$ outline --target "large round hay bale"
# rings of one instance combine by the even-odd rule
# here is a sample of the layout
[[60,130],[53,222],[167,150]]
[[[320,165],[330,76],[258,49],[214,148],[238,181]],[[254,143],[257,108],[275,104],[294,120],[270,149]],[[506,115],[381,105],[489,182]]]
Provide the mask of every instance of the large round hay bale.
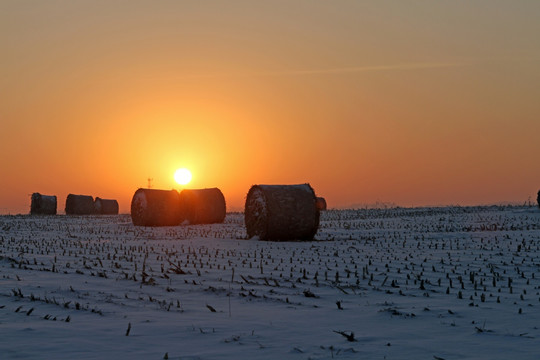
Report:
[[139,188],[133,196],[131,204],[131,217],[134,225],[139,226],[176,226],[181,222],[179,208],[179,193],[175,190],[164,190]]
[[35,215],[56,215],[57,211],[57,197],[55,196],[43,195],[39,193],[33,193],[31,197],[31,205],[30,214]]
[[245,207],[245,221],[248,237],[258,236],[262,240],[275,240],[279,241],[294,240],[311,240],[318,230],[320,213],[316,205],[316,195],[309,184],[300,184],[298,185],[255,185],[251,187],[247,195]]
[[317,208],[321,211],[323,211],[327,209],[327,205],[326,201],[324,197],[317,197],[316,200],[316,204]]
[[94,205],[95,213],[97,214],[108,215],[114,215],[118,214],[119,210],[119,206],[117,200],[111,199],[102,199],[98,197],[95,198]]
[[94,214],[94,201],[92,196],[84,195],[80,195],[68,194],[67,199],[66,197],[65,211],[67,215],[87,215]]
[[202,224],[221,223],[224,221],[226,214],[226,204],[225,199],[221,191],[217,188],[207,188],[205,189],[185,189],[180,194],[180,209],[182,221],[187,221],[191,224]]

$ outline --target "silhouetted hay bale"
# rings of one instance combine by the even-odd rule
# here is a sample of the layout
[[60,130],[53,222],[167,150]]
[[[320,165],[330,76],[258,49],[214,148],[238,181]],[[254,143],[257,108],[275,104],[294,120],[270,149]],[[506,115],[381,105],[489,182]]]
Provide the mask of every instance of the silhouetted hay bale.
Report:
[[179,207],[179,193],[175,190],[163,190],[139,188],[135,193],[132,199],[131,206],[131,217],[134,225],[139,226],[175,226],[181,223]]
[[317,197],[316,200],[316,204],[317,208],[321,211],[323,211],[327,209],[327,204],[325,198],[321,197]]
[[111,199],[102,199],[98,197],[95,198],[94,205],[95,213],[97,214],[108,215],[114,215],[118,214],[119,210],[119,206],[117,200]]
[[317,231],[319,224],[319,217],[320,213],[316,205],[316,197],[314,191],[308,183],[298,185],[255,185],[251,187],[247,195],[245,207],[245,221],[248,237],[258,236],[262,240],[311,240]]
[[35,215],[39,214],[40,215],[55,215],[57,212],[57,197],[55,196],[43,195],[39,193],[33,193],[31,197],[31,205],[30,214]]
[[217,188],[208,188],[206,189],[185,189],[180,194],[180,209],[182,221],[187,221],[191,224],[202,224],[221,223],[224,221],[226,214],[226,204],[225,199],[221,191]]
[[67,199],[66,197],[65,211],[67,215],[87,215],[94,214],[94,201],[92,196],[68,194]]

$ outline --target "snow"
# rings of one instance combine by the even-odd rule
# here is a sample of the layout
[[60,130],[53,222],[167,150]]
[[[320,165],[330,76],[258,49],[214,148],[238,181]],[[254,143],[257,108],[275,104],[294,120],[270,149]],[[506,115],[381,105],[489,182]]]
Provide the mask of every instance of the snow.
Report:
[[147,203],[146,194],[144,191],[140,191],[135,193],[134,196],[133,200],[132,200],[135,205],[134,204],[134,208],[139,209],[142,211],[146,210],[147,208]]
[[266,218],[267,214],[267,208],[266,199],[264,193],[259,184],[259,186],[252,189],[250,193],[250,197],[249,199],[250,203],[250,207],[253,211],[253,218]]
[[133,226],[129,215],[107,216],[0,216],[0,353],[3,359],[233,359],[244,358],[271,359],[483,359],[537,359],[540,355],[540,314],[540,210],[530,207],[493,206],[363,210],[334,210],[323,212],[316,240],[309,242],[265,242],[252,239],[247,242],[242,213],[228,213],[224,224],[151,228]]

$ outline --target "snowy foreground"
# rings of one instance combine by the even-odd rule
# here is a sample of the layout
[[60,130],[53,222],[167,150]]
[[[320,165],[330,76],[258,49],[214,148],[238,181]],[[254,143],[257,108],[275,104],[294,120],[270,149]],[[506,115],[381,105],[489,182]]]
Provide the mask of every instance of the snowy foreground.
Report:
[[76,217],[72,216],[0,216],[0,359],[400,359],[539,359],[540,351],[540,210],[532,207],[449,207],[439,208],[328,211],[322,214],[320,229],[313,242],[264,242],[246,238],[242,214],[228,214],[224,224],[157,228],[133,227],[129,215]]

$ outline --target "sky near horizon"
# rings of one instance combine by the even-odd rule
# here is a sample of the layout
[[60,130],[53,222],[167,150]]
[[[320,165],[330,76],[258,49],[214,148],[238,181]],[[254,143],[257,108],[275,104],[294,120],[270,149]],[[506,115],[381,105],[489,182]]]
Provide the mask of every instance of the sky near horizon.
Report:
[[383,202],[402,206],[465,205],[534,201],[540,186],[540,37],[540,1],[531,1],[258,1],[10,1],[0,0],[0,158],[2,162],[0,213],[29,213],[31,192],[58,196],[58,211],[62,213],[68,192],[118,199],[121,212],[128,212],[132,195],[151,178],[154,189],[180,188],[173,180],[174,170],[184,166],[194,173],[189,188],[219,187],[224,192],[229,210],[242,210],[247,192],[252,184],[288,184],[309,182],[331,208]]

